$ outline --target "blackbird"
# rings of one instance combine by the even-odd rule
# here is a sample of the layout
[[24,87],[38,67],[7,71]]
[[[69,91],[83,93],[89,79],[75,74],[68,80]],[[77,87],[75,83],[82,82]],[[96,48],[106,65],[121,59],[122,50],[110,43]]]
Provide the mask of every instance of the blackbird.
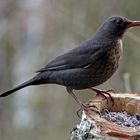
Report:
[[45,84],[56,84],[60,85],[65,86],[69,94],[78,102],[82,109],[86,110],[87,108],[75,95],[73,91],[74,89],[77,90],[90,88],[92,90],[100,94],[104,94],[104,93],[108,94],[108,92],[104,92],[95,88],[91,88],[101,84],[108,80],[114,73],[117,69],[119,65],[120,57],[121,59],[123,49],[122,42],[122,38],[126,30],[131,27],[136,26],[140,26],[140,21],[133,21],[128,19],[124,17],[117,16],[113,16],[113,17],[108,18],[98,29],[96,33],[89,39],[79,45],[75,48],[57,57],[51,61],[43,68],[37,71],[37,74],[31,79],[23,83],[12,89],[1,94],[0,97],[4,97],[9,95],[16,91],[28,86],[38,85]]

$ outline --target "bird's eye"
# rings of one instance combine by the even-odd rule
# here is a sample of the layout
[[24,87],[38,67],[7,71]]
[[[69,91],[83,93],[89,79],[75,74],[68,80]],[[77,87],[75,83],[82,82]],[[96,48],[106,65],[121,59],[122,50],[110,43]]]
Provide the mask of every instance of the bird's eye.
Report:
[[122,19],[118,19],[117,21],[116,19],[116,24],[118,25],[122,25],[124,21]]

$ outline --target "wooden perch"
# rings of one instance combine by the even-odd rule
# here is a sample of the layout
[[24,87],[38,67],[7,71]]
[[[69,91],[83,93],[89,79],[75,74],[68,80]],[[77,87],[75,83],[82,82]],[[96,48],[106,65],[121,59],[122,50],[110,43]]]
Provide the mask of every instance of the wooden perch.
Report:
[[[98,114],[93,111],[91,111],[87,112],[83,111],[81,121],[71,132],[71,140],[104,140],[112,140],[112,138],[116,140],[140,140],[140,130],[139,128],[135,128],[123,126],[116,124],[110,121],[108,121],[104,118],[102,117]],[[87,102],[85,103],[90,105],[94,105],[99,109],[100,113],[103,109],[108,109],[112,111],[118,112],[125,111],[132,115],[139,114],[140,114],[140,95],[138,94],[125,94],[127,93],[113,94],[112,92],[111,96],[112,96],[114,100],[114,104],[113,106],[112,102],[108,96],[108,103],[107,105],[107,100],[105,100],[103,96],[99,96],[95,97]]]

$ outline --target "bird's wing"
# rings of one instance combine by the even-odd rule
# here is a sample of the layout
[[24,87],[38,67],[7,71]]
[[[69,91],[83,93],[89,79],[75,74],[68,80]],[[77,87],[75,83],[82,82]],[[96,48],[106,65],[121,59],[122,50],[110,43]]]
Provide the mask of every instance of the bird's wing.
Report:
[[73,49],[70,51],[64,54],[57,57],[53,60],[48,63],[45,67],[37,71],[38,72],[50,71],[51,69],[51,71],[58,70],[70,69],[77,68],[85,68],[89,66],[93,63],[96,62],[97,59],[101,56],[103,51],[102,50],[98,45],[96,46],[92,46],[88,45],[88,47],[85,43],[86,46],[83,45],[80,47]]

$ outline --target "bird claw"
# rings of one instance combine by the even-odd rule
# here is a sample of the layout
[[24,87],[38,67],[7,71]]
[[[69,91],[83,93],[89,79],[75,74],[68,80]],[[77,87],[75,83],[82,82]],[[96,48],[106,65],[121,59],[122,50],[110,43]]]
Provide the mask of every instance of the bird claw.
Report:
[[80,107],[76,112],[78,117],[81,118],[80,113],[80,111],[84,110],[86,113],[89,113],[89,111],[95,112],[101,116],[101,114],[98,108],[94,105],[84,104],[82,102]]
[[[112,103],[114,107],[114,100],[109,92],[108,93],[109,90],[105,91],[101,91],[100,95],[101,93],[104,94],[108,95],[112,102]],[[107,105],[108,103],[108,98],[104,95],[105,96],[107,100]]]
[[114,107],[114,100],[109,92],[115,93],[115,91],[113,89],[105,90],[106,91],[93,88],[90,88],[90,89],[98,94],[96,96],[100,95],[104,97],[107,101],[107,105],[109,103],[108,98],[105,96],[108,95],[112,102],[112,103]]

